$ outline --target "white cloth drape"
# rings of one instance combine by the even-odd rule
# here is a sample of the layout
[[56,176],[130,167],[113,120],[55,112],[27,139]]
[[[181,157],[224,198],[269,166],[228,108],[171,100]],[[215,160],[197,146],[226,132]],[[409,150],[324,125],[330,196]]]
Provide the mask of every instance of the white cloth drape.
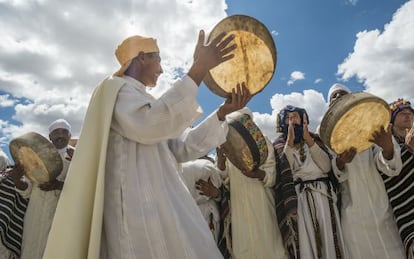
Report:
[[383,181],[378,171],[379,170],[388,175],[398,175],[402,167],[400,152],[400,148],[393,138],[394,148],[394,158],[388,162],[382,155],[382,149],[376,145],[372,148],[357,154],[353,159],[351,163],[346,164],[345,168],[342,172],[337,168],[335,157],[333,160],[333,169],[343,188],[342,197],[342,224],[345,242],[351,258],[356,259],[374,258],[377,259],[401,259],[405,258],[404,248],[402,243],[385,188]]
[[263,182],[257,179],[250,178],[242,174],[242,172],[228,160],[226,162],[226,173],[228,174],[230,185],[230,199],[232,242],[232,248],[235,259],[267,258],[287,258],[282,242],[280,231],[277,222],[273,192],[271,188],[275,183],[275,167],[274,150],[272,144],[266,139],[269,152],[267,160],[260,168],[265,171],[266,175]]
[[201,179],[208,182],[209,178],[211,182],[216,188],[220,188],[222,184],[221,176],[219,171],[216,167],[214,163],[206,159],[198,159],[186,162],[181,164],[182,168],[182,177],[188,189],[192,196],[195,200],[206,222],[211,222],[214,226],[213,235],[217,243],[220,229],[220,217],[218,209],[217,201],[209,197],[200,194],[200,191],[196,189],[196,182]]

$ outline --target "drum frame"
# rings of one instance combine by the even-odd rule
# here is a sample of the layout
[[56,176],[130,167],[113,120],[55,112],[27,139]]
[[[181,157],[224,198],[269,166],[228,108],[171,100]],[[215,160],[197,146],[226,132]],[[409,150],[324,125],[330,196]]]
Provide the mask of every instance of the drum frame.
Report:
[[[277,61],[277,51],[275,43],[271,34],[268,30],[265,25],[256,19],[249,16],[243,15],[233,15],[225,18],[221,21],[213,28],[208,37],[208,42],[209,42],[216,37],[228,27],[230,27],[231,31],[226,31],[226,33],[230,33],[233,31],[242,31],[249,32],[253,34],[257,35],[257,37],[264,41],[270,52],[273,60],[273,70],[272,74],[266,83],[265,82],[261,89],[255,92],[251,92],[252,95],[256,94],[262,91],[269,83],[273,77],[276,69]],[[232,93],[226,91],[220,87],[214,78],[209,70],[203,80],[206,86],[214,93],[219,96],[224,97],[228,97]],[[252,23],[256,26],[248,26],[249,23]]]

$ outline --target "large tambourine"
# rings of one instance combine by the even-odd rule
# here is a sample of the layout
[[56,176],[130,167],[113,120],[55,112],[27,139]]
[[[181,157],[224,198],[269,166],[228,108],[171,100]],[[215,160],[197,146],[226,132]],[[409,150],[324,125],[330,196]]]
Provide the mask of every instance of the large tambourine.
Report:
[[229,129],[226,141],[222,146],[227,157],[237,168],[243,171],[252,171],[256,169],[264,163],[268,156],[268,147],[264,136],[260,130],[248,114],[243,114],[229,120]]
[[251,94],[253,95],[263,90],[272,78],[276,68],[277,58],[277,53],[275,44],[271,34],[265,26],[257,20],[251,17],[243,15],[233,15],[224,19],[217,24],[210,33],[208,39],[209,42],[223,32],[236,35],[234,41],[237,47],[233,52],[234,58],[219,65],[210,70],[204,78],[204,82],[211,91],[216,94],[223,97],[227,97],[236,86],[239,83],[245,82]]
[[57,150],[49,140],[37,133],[33,132],[29,132],[12,140],[9,145],[10,153],[15,163],[23,166],[26,176],[32,181],[39,184],[47,182],[56,178],[61,173],[63,166],[62,160]]
[[382,125],[386,130],[390,122],[390,114],[388,104],[382,99],[374,95],[365,92],[349,93],[343,96],[332,105],[325,114],[320,125],[320,135],[325,144],[338,154],[342,153],[352,147],[356,148],[358,153],[363,151],[371,147],[374,144],[368,140],[372,138],[374,131],[380,130]]

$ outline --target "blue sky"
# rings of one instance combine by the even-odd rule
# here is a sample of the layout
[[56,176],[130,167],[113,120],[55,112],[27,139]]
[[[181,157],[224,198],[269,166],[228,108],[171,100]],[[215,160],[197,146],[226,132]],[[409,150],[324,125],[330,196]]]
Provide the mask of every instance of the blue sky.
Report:
[[[289,1],[273,0],[257,1],[227,0],[179,0],[175,1],[161,0],[104,0],[75,0],[67,2],[47,0],[0,0],[0,100],[0,145],[7,152],[9,140],[29,131],[35,131],[47,136],[47,127],[50,122],[61,117],[66,119],[73,125],[73,136],[79,135],[89,98],[95,86],[104,78],[119,68],[113,53],[118,43],[128,36],[135,34],[156,37],[160,47],[164,72],[159,81],[159,87],[151,92],[158,96],[190,66],[198,31],[203,28],[208,32],[220,21],[227,16],[235,14],[249,15],[264,23],[273,36],[278,53],[276,72],[268,86],[253,98],[248,106],[254,113],[256,123],[272,139],[275,135],[275,115],[286,103],[306,108],[310,116],[311,128],[315,129],[327,108],[326,95],[329,88],[335,82],[343,83],[354,91],[365,91],[375,94],[389,102],[398,97],[404,97],[414,102],[414,29],[414,1],[390,0],[383,1],[365,0],[293,0]],[[224,100],[202,85],[199,92],[198,99],[207,116]]]

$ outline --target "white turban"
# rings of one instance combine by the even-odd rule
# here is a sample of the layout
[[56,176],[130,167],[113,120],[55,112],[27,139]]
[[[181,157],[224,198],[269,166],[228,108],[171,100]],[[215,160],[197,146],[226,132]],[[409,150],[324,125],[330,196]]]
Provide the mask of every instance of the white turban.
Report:
[[336,83],[332,85],[329,90],[328,95],[328,101],[332,100],[331,99],[331,96],[335,93],[339,91],[344,91],[348,93],[351,93],[350,89],[347,87],[341,84],[337,83]]
[[70,134],[71,132],[71,127],[69,123],[66,120],[62,119],[57,119],[49,125],[49,134],[55,130],[58,129],[65,129],[69,131]]

